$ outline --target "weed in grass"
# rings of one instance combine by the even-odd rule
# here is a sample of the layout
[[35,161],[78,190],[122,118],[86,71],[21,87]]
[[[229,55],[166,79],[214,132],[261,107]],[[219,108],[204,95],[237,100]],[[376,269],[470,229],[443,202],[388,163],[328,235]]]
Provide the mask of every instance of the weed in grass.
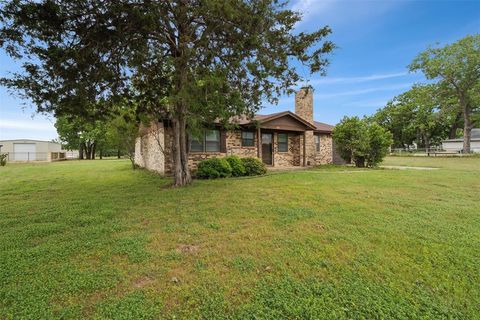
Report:
[[277,207],[273,209],[277,214],[277,218],[276,220],[278,224],[289,224],[315,216],[315,211],[311,209],[307,208],[298,207],[290,208],[281,207]]
[[145,249],[146,239],[141,236],[133,236],[131,237],[127,237],[118,239],[113,242],[112,246],[112,250],[114,254],[126,255],[132,263],[139,263],[145,261],[149,255]]
[[113,298],[99,304],[97,308],[97,312],[101,318],[108,319],[128,320],[135,319],[158,319],[158,315],[161,310],[161,303],[158,302],[157,299],[147,298],[143,292],[139,291],[135,291],[120,298]]
[[235,269],[239,271],[253,271],[255,266],[254,261],[252,257],[242,256],[236,256],[238,257],[234,257],[230,263],[230,267]]

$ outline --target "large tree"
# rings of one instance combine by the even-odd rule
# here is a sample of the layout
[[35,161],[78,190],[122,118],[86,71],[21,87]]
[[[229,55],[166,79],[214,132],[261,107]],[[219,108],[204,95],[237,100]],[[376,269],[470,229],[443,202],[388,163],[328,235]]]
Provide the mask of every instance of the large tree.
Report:
[[475,101],[480,80],[480,34],[470,35],[452,44],[439,48],[430,48],[419,54],[410,65],[410,70],[414,71],[421,70],[428,79],[438,80],[438,84],[444,92],[451,92],[457,101],[457,105],[463,116],[464,134],[463,150],[466,154],[471,152],[470,147],[471,133],[474,123],[472,120],[472,113],[477,112],[479,107]]
[[331,32],[327,26],[311,33],[295,32],[295,24],[302,19],[300,14],[287,9],[285,2],[274,0],[213,0],[141,1],[125,0],[111,1],[89,0],[69,1],[49,0],[33,1],[9,0],[0,10],[0,42],[11,56],[25,61],[23,72],[15,75],[6,82],[11,88],[20,90],[43,110],[56,112],[81,113],[82,105],[110,101],[115,97],[127,95],[140,103],[140,111],[154,117],[168,120],[173,130],[173,142],[174,186],[187,185],[191,180],[188,164],[187,134],[217,119],[225,123],[231,116],[243,114],[251,115],[258,110],[262,101],[276,102],[280,94],[291,93],[293,86],[302,80],[297,68],[302,65],[310,72],[324,73],[328,61],[325,56],[333,50],[334,44],[323,39]]

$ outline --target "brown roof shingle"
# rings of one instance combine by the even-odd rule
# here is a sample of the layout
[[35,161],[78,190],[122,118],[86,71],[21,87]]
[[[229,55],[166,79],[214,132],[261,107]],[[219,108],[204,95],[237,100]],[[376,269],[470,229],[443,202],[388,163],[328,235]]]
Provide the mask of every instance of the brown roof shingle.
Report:
[[[255,121],[263,122],[271,118],[274,118],[283,114],[292,116],[297,117],[301,119],[306,122],[308,122],[294,113],[289,111],[284,111],[270,114],[258,114],[253,117],[253,119],[249,119],[246,115],[238,116],[240,117],[235,117],[230,120],[233,123],[240,125],[245,125],[250,124]],[[316,132],[331,133],[333,130],[334,126],[325,123],[314,121],[313,126]]]
[[316,131],[329,133],[333,132],[333,130],[334,126],[325,123],[314,121],[314,125],[316,126]]

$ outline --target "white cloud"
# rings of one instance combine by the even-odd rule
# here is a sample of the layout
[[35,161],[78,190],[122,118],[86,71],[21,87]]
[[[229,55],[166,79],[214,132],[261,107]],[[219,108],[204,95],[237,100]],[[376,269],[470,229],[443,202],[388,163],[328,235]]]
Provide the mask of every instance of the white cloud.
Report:
[[291,10],[302,13],[302,19],[297,25],[297,26],[301,24],[310,20],[315,16],[320,14],[329,10],[329,8],[335,3],[332,1],[308,0],[299,0],[293,3]]
[[403,77],[409,74],[408,72],[395,72],[397,73],[376,74],[365,76],[341,77],[329,77],[314,79],[308,83],[312,85],[322,84],[326,84],[349,83],[356,83],[388,79],[394,78]]
[[343,106],[345,107],[366,108],[380,108],[385,106],[390,99],[391,101],[391,97],[388,98],[378,99],[356,100],[350,103],[344,103]]
[[314,96],[317,97],[321,99],[330,98],[334,98],[344,96],[348,96],[359,95],[373,92],[384,91],[392,91],[410,88],[412,85],[412,83],[405,83],[403,84],[393,85],[373,87],[369,88],[355,90],[343,91],[333,93],[325,94],[319,94]]

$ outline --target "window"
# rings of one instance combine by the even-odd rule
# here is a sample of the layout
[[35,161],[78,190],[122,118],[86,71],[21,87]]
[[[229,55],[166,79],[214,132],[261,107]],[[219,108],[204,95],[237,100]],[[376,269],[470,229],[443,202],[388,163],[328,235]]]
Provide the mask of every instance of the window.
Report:
[[315,138],[315,148],[316,152],[320,152],[320,135],[316,135],[314,136]]
[[205,133],[206,148],[206,152],[219,152],[220,150],[220,132],[217,130],[210,130]]
[[246,147],[250,147],[254,146],[254,132],[242,131],[242,146]]
[[195,152],[203,152],[204,148],[204,146],[203,139],[199,140],[195,139],[196,138],[191,138],[190,141],[190,151]]
[[191,137],[190,140],[190,152],[220,152],[220,134],[219,130],[209,130],[204,133],[200,139]]
[[288,134],[284,133],[279,133],[278,136],[278,152],[288,152]]

